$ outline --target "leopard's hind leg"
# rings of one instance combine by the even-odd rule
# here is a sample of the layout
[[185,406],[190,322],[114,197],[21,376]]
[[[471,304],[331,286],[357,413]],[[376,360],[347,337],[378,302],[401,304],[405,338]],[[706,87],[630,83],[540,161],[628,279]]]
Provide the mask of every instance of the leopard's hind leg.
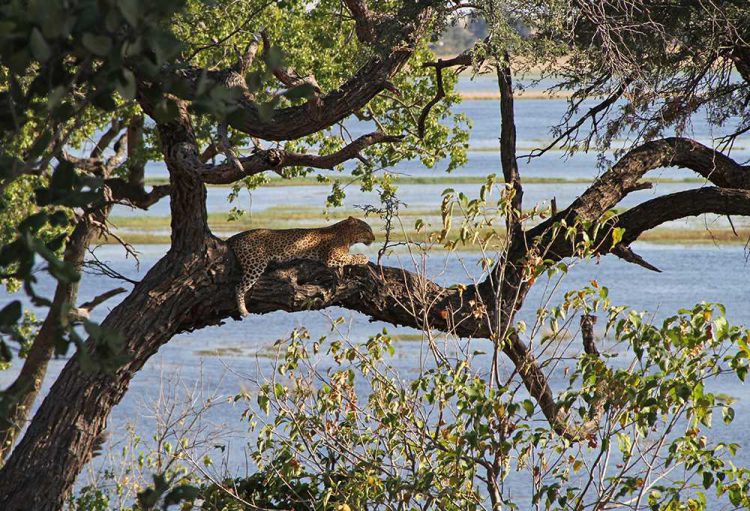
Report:
[[265,270],[265,265],[257,265],[244,271],[243,277],[242,278],[236,289],[236,298],[238,310],[243,317],[246,317],[249,313],[247,310],[245,302],[245,296],[248,291],[250,291]]

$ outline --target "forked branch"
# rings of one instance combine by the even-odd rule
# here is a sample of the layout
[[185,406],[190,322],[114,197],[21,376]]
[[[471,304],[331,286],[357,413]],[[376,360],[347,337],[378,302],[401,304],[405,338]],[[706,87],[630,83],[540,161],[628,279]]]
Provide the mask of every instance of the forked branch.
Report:
[[645,143],[631,150],[597,180],[567,208],[527,232],[527,239],[531,240],[540,237],[563,219],[571,226],[577,221],[586,222],[596,222],[608,211],[614,207],[628,194],[643,187],[643,183],[638,181],[648,172],[661,167],[680,167],[692,170],[718,187],[743,190],[750,190],[750,168],[739,164],[722,153],[690,139],[677,137],[672,137]]

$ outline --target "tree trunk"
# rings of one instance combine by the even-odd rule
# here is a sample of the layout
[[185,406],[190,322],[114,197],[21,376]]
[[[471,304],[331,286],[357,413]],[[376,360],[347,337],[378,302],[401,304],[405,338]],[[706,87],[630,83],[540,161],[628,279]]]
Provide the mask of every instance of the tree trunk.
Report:
[[[123,302],[115,308],[101,326],[120,333],[126,341],[124,350],[130,359],[114,373],[90,372],[80,369],[78,354],[69,361],[42,404],[27,432],[0,473],[0,510],[56,510],[61,508],[77,476],[90,458],[94,441],[106,426],[106,418],[125,393],[133,376],[157,350],[194,317],[216,316],[205,312],[205,308],[211,308],[212,298],[233,285],[230,271],[237,263],[228,264],[229,252],[222,241],[214,239],[204,244],[200,253],[181,255],[170,253],[161,260]],[[96,345],[90,339],[86,346],[95,357]]]

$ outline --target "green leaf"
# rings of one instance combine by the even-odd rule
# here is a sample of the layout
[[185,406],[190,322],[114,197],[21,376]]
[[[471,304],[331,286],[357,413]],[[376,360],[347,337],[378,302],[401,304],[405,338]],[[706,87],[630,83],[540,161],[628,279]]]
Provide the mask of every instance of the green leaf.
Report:
[[197,498],[200,492],[199,488],[187,484],[185,485],[177,486],[164,496],[163,506],[165,509],[169,506],[185,501],[191,501]]
[[128,69],[122,69],[120,78],[117,84],[117,90],[124,99],[131,100],[135,98],[136,90],[136,83],[134,74]]
[[283,54],[279,47],[272,46],[265,50],[263,56],[265,61],[269,68],[274,69],[282,65],[283,60]]
[[139,4],[138,0],[118,0],[118,5],[119,9],[125,19],[131,26],[136,27],[138,23],[140,17],[140,13],[141,7]]
[[14,300],[3,308],[0,312],[0,328],[4,327],[8,327],[16,324],[21,317],[22,311],[22,306],[20,300]]
[[300,99],[309,99],[313,94],[315,90],[313,86],[309,84],[302,84],[302,85],[288,89],[283,95],[291,100]]
[[624,228],[617,227],[612,230],[612,247],[616,246],[616,245],[622,241],[625,230]]
[[174,101],[167,99],[162,99],[156,106],[154,111],[154,115],[157,121],[162,122],[168,122],[175,119],[179,115],[179,111],[177,105]]
[[90,33],[85,33],[82,38],[81,41],[84,47],[93,54],[100,56],[105,56],[110,52],[111,46],[111,41],[108,37],[97,35]]
[[527,417],[531,417],[533,415],[534,411],[534,404],[531,400],[527,399],[525,399],[522,403],[523,406],[525,411],[526,411]]
[[735,412],[733,408],[731,407],[723,407],[722,412],[723,420],[725,424],[729,424],[733,421],[735,416]]
[[32,54],[36,59],[43,63],[49,59],[51,55],[51,49],[38,28],[34,27],[32,30],[30,40],[30,46]]

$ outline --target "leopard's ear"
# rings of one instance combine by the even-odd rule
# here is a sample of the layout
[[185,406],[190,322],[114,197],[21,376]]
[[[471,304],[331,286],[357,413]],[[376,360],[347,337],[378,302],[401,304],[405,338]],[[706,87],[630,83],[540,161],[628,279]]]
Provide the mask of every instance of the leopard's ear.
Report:
[[351,222],[355,222],[357,219],[355,217],[351,216],[349,216],[347,220],[347,221]]

